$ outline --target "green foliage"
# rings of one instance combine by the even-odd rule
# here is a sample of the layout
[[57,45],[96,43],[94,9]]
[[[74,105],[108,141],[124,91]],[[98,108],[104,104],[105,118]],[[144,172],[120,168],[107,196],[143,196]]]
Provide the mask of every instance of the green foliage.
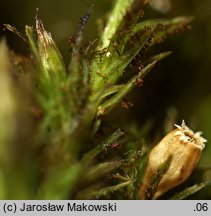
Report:
[[[93,8],[82,18],[79,31],[72,42],[72,51],[70,65],[66,67],[59,51],[51,35],[45,30],[44,26],[37,13],[35,28],[26,25],[25,35],[19,32],[16,28],[6,23],[5,27],[19,36],[29,45],[30,53],[29,57],[22,57],[9,52],[4,39],[0,45],[0,91],[2,103],[0,103],[0,122],[4,122],[4,126],[0,125],[0,199],[97,199],[107,197],[125,199],[139,199],[138,193],[148,159],[147,151],[142,142],[136,142],[141,140],[144,129],[140,131],[139,137],[134,138],[118,128],[115,132],[110,126],[109,134],[102,136],[101,131],[103,127],[101,120],[102,116],[107,114],[121,102],[133,88],[137,86],[159,61],[168,56],[171,52],[165,52],[146,58],[141,59],[142,65],[136,65],[133,59],[138,58],[154,45],[164,40],[167,36],[184,29],[193,18],[187,17],[181,17],[170,19],[144,20],[139,10],[139,2],[143,11],[145,5],[144,0],[117,0],[113,7],[106,26],[99,38],[98,45],[94,47],[92,41],[88,46],[84,46],[82,42],[84,28]],[[156,187],[168,167],[164,166],[153,178],[149,194],[147,198],[151,199],[156,191]],[[185,192],[190,194],[202,188],[200,185]],[[127,152],[123,155],[119,148]],[[133,19],[127,18],[133,13]],[[184,197],[184,194],[177,197]],[[10,61],[13,56],[14,61]]]
[[158,170],[154,173],[150,179],[149,184],[147,189],[146,187],[145,197],[142,198],[144,199],[153,199],[154,195],[157,190],[157,188],[159,184],[169,167],[171,162],[171,157],[161,165]]
[[174,200],[180,200],[184,199],[200,190],[206,186],[206,184],[202,183],[200,184],[196,184],[192,186],[185,189],[177,194],[170,199]]

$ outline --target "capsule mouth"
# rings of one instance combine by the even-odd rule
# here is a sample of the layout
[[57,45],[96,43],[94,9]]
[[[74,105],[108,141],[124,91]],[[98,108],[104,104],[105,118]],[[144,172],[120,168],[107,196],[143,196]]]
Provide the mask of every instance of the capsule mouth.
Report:
[[180,136],[180,138],[179,139],[184,142],[187,143],[195,144],[196,145],[202,149],[204,149],[205,145],[206,144],[204,143],[208,141],[201,136],[202,132],[200,131],[199,131],[195,133],[186,125],[184,120],[183,119],[181,126],[176,124],[175,123],[175,127],[179,130],[176,131],[174,135],[176,136]]

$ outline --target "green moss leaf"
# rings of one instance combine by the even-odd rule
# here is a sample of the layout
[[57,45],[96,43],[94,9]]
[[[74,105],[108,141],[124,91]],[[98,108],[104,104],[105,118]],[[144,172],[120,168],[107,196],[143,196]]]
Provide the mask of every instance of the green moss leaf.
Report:
[[169,199],[176,200],[180,200],[184,199],[193,194],[194,194],[204,188],[207,185],[204,183],[200,183],[202,184],[196,184],[190,187],[186,188],[182,191],[178,193]]

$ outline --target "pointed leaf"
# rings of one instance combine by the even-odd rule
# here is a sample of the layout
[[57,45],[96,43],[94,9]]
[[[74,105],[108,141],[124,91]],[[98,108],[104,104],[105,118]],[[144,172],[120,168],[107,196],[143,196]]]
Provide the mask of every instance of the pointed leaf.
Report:
[[204,183],[200,183],[202,184],[196,184],[190,187],[186,188],[182,191],[178,193],[169,199],[174,200],[182,200],[195,193],[204,188],[207,185]]

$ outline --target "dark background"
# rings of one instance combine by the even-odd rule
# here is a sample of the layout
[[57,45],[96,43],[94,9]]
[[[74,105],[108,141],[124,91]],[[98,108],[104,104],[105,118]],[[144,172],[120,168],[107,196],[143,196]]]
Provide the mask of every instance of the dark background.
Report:
[[[152,9],[148,6],[146,12],[146,17],[154,18],[157,17],[172,17],[182,15],[190,15],[196,18],[191,24],[192,30],[170,37],[167,41],[154,49],[159,51],[173,50],[172,55],[163,61],[146,77],[143,87],[135,90],[128,98],[134,106],[126,110],[120,107],[114,110],[108,120],[119,119],[119,123],[136,122],[140,127],[149,119],[152,123],[153,135],[165,133],[165,126],[168,119],[175,119],[176,123],[180,123],[183,118],[194,130],[201,130],[208,141],[204,154],[200,163],[204,166],[208,166],[211,161],[211,149],[210,145],[211,137],[211,87],[210,83],[211,77],[211,0],[171,0],[171,9],[166,13],[161,13]],[[52,33],[53,37],[57,43],[64,57],[66,63],[70,57],[68,41],[68,37],[77,30],[80,17],[84,15],[92,3],[94,3],[94,9],[86,29],[85,34],[86,40],[92,39],[97,36],[98,30],[97,23],[97,19],[102,18],[106,18],[106,14],[112,6],[112,1],[106,0],[59,0],[42,0],[38,1],[32,0],[13,0],[7,1],[0,0],[0,17],[1,29],[0,33],[1,37],[6,37],[10,47],[18,53],[27,54],[29,49],[18,37],[7,31],[2,31],[2,23],[8,23],[13,25],[23,32],[25,25],[34,25],[34,20],[36,8],[38,7],[43,21],[47,30]]]

